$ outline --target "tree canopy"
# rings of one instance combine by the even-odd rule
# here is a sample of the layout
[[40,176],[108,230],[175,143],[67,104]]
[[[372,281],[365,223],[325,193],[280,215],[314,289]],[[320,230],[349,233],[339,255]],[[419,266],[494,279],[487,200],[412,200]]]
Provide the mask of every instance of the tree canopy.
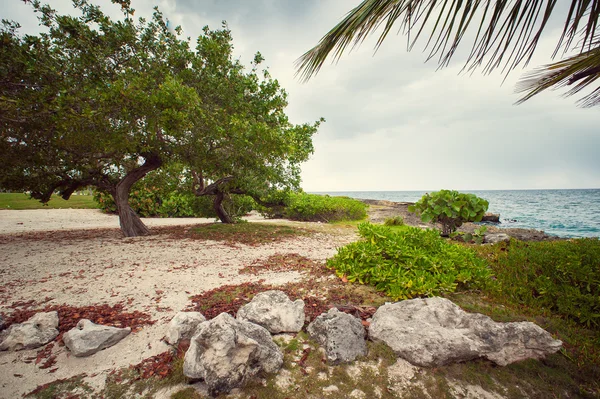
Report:
[[[549,21],[559,13],[556,0],[530,0],[498,1],[486,0],[464,1],[434,0],[364,0],[322,38],[319,43],[297,60],[297,69],[302,79],[308,80],[319,71],[329,55],[335,60],[339,59],[346,49],[358,46],[371,34],[379,32],[376,49],[380,47],[394,27],[408,36],[408,50],[412,49],[420,37],[426,37],[425,49],[429,51],[428,59],[436,58],[440,67],[446,66],[464,41],[472,41],[471,49],[464,68],[471,71],[481,67],[486,74],[499,67],[507,73],[521,65],[526,65],[531,59],[542,36],[548,32]],[[600,104],[600,87],[593,84],[600,76],[600,31],[598,25],[600,10],[600,0],[571,0],[565,10],[562,33],[558,38],[553,56],[561,55],[567,57],[551,64],[540,67],[526,74],[517,85],[517,91],[524,93],[520,103],[547,89],[573,86],[565,95],[574,95],[589,87],[591,91],[580,99],[580,106],[589,107]]]
[[[131,186],[152,171],[174,161],[182,164],[186,173],[202,176],[199,182],[205,188],[225,178],[230,187],[242,190],[298,185],[299,179],[298,163],[305,161],[313,150],[311,138],[320,122],[293,126],[285,115],[286,93],[266,71],[260,78],[257,68],[264,59],[257,53],[251,71],[245,71],[241,62],[233,60],[232,35],[225,24],[219,31],[205,28],[194,49],[190,47],[190,41],[179,39],[180,29],[175,34],[168,29],[162,14],[156,9],[151,21],[133,19],[134,11],[127,1],[112,1],[122,6],[124,20],[113,21],[96,6],[84,0],[74,0],[74,5],[81,16],[59,15],[50,7],[34,0],[31,4],[46,32],[35,35],[18,35],[18,23],[4,21],[0,33],[0,126],[1,132],[0,155],[4,170],[0,178],[0,188],[29,191],[34,198],[47,202],[54,191],[67,200],[75,190],[92,185],[111,194],[117,206],[122,230],[127,237],[147,234],[148,230],[127,203]],[[226,192],[219,182],[219,192]]]

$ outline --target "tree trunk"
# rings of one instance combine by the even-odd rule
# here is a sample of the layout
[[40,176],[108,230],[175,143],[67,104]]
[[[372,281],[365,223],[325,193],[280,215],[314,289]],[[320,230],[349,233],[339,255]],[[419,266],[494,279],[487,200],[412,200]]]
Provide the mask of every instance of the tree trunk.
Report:
[[149,234],[149,230],[130,206],[128,203],[130,190],[133,184],[143,178],[147,173],[160,167],[163,161],[157,155],[148,155],[143,165],[129,172],[116,186],[111,192],[116,205],[119,216],[120,226],[125,237],[135,237]]
[[213,207],[218,217],[222,223],[232,224],[236,221],[227,213],[223,206],[223,201],[225,196],[223,192],[219,191],[216,191],[215,197],[213,201]]

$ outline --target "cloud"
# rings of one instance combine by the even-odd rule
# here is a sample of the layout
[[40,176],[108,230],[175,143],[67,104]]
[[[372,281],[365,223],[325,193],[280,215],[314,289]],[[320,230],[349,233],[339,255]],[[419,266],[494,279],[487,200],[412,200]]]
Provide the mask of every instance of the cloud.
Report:
[[[334,65],[326,64],[318,75],[304,85],[295,78],[294,61],[319,41],[359,0],[299,1],[287,0],[207,0],[200,2],[188,0],[160,0],[158,6],[173,23],[182,25],[185,35],[195,39],[205,24],[217,29],[225,19],[233,32],[235,53],[245,63],[249,63],[256,51],[262,52],[271,73],[289,93],[288,114],[294,123],[311,122],[322,116],[328,119],[315,137],[315,155],[303,167],[304,188],[309,191],[475,189],[504,189],[600,187],[600,135],[597,128],[600,116],[597,109],[578,109],[573,98],[563,99],[558,91],[545,93],[519,106],[512,105],[519,97],[514,91],[515,83],[524,70],[514,70],[502,84],[504,77],[500,71],[489,75],[460,73],[469,49],[467,41],[448,67],[438,71],[434,61],[426,62],[427,55],[418,44],[412,52],[406,52],[406,37],[390,35],[377,53],[373,56],[374,39],[369,39],[360,47],[345,55]],[[562,19],[559,14],[550,24],[551,31],[540,44],[529,68],[549,62]],[[36,24],[29,7],[13,0],[0,0],[6,18],[17,17],[28,30],[35,30]],[[139,0],[132,0],[137,16],[151,16],[152,5]],[[70,1],[56,0],[51,3],[62,10],[69,7]],[[118,18],[118,9],[112,7],[110,15]]]

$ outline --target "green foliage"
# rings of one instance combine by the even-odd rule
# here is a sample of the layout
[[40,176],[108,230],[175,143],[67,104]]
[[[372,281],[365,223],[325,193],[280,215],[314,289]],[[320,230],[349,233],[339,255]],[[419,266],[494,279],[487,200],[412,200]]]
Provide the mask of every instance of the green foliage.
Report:
[[[216,31],[205,27],[197,40],[182,39],[180,30],[170,31],[162,14],[156,9],[151,19],[134,20],[129,1],[119,2],[123,13],[121,20],[113,20],[97,6],[86,1],[73,1],[76,16],[59,14],[48,5],[33,1],[28,3],[38,15],[44,32],[36,36],[20,35],[18,23],[3,21],[0,25],[0,128],[3,133],[0,137],[0,188],[31,192],[34,198],[47,202],[53,192],[57,192],[66,199],[76,190],[90,186],[114,195],[121,214],[129,211],[128,198],[134,184],[151,172],[175,164],[181,173],[195,176],[187,188],[199,195],[256,194],[273,189],[298,188],[300,180],[300,165],[313,152],[312,137],[323,120],[297,125],[291,124],[285,112],[288,94],[263,66],[264,57],[257,53],[249,70],[233,55],[233,37],[226,24]],[[194,208],[191,197],[184,195],[162,196],[166,214],[189,215]],[[161,204],[152,192],[145,189],[134,206],[146,215],[153,214]],[[126,218],[121,226],[126,236],[146,235],[147,230],[137,218]],[[179,186],[179,176],[167,182]]]
[[[135,185],[129,197],[129,203],[132,209],[141,217],[216,217],[211,197],[203,196],[199,197],[189,192],[176,191],[165,193],[155,187],[149,187],[142,181]],[[252,198],[244,195],[230,195],[224,205],[230,215],[234,217],[240,217],[250,212],[256,206]],[[117,209],[113,199],[109,194],[101,191],[95,191],[93,199],[105,213],[116,213]]]
[[360,201],[347,197],[333,197],[326,195],[322,195],[302,193],[290,193],[287,200],[287,205],[284,212],[285,217],[293,220],[330,222],[346,220],[360,220],[366,217],[366,213],[367,205]]
[[335,269],[338,276],[345,276],[349,281],[372,285],[395,300],[432,296],[454,291],[459,287],[479,288],[492,286],[491,273],[482,259],[478,258],[471,249],[441,239],[436,230],[424,230],[414,227],[407,227],[394,233],[389,227],[373,225],[369,223],[360,223],[359,230],[362,240],[338,249],[337,255],[328,260],[328,266]]
[[467,221],[477,222],[481,220],[487,210],[489,205],[488,201],[480,198],[473,194],[467,194],[452,190],[441,190],[430,194],[426,194],[416,203],[408,207],[409,211],[421,216],[421,219],[425,222],[437,222],[442,224],[442,236],[447,236]]
[[600,328],[600,241],[596,238],[546,242],[524,242],[513,240],[508,244],[503,244],[491,247],[483,247],[478,250],[490,260],[496,276],[501,286],[502,297],[514,303],[531,307],[548,309],[552,312],[569,318],[587,327]]
[[386,219],[384,223],[385,226],[403,226],[404,224],[404,220],[402,216],[394,216],[396,217],[388,218]]
[[457,232],[450,233],[450,237],[458,241],[466,242],[467,243],[482,244],[484,239],[485,232],[487,231],[487,226],[481,226],[477,228],[471,233]]

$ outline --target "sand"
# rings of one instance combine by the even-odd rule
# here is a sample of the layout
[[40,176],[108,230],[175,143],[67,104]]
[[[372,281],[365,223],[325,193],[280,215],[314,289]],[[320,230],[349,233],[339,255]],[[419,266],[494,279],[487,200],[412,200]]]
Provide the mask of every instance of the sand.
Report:
[[[15,302],[34,300],[44,302],[41,306],[59,304],[78,306],[125,303],[127,311],[137,310],[149,313],[157,323],[131,334],[118,344],[87,358],[71,357],[66,348],[56,345],[53,352],[57,356],[56,371],[51,373],[26,359],[37,356],[38,350],[11,352],[0,352],[0,398],[17,398],[45,383],[86,373],[86,382],[101,388],[106,377],[112,370],[138,363],[142,360],[165,351],[169,348],[161,339],[166,334],[166,325],[176,312],[182,310],[191,304],[189,297],[226,284],[235,284],[264,278],[269,283],[280,284],[301,279],[299,272],[276,272],[254,276],[237,273],[241,268],[277,253],[296,253],[314,260],[323,261],[334,254],[337,247],[353,240],[352,236],[320,232],[313,235],[258,246],[234,245],[207,240],[171,239],[166,234],[134,238],[122,238],[118,229],[118,218],[95,210],[66,210],[0,211],[0,312],[9,315]],[[148,226],[173,225],[188,225],[213,222],[212,219],[143,219]],[[261,219],[255,215],[249,219],[256,221]]]

